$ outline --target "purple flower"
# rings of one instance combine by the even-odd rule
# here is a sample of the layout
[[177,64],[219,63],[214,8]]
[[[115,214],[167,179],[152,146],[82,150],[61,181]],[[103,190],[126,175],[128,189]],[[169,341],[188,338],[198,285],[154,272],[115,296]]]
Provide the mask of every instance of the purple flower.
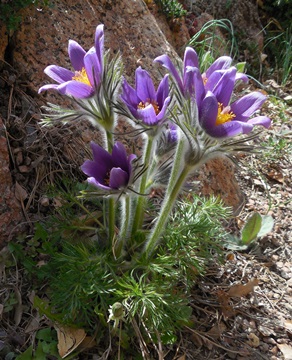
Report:
[[[206,89],[212,91],[219,79],[221,78],[225,71],[231,68],[232,58],[228,56],[222,56],[217,59],[211,65],[202,76]],[[240,80],[244,82],[248,82],[248,78],[245,74],[238,72],[236,72],[235,79],[235,81]]]
[[125,79],[122,86],[123,91],[121,98],[135,118],[142,121],[145,125],[152,126],[162,122],[165,118],[167,107],[170,101],[168,79],[168,75],[165,75],[158,87],[157,91],[156,91],[152,80],[148,72],[140,67],[136,69],[135,76],[135,89],[129,85]]
[[199,112],[199,121],[202,127],[211,137],[220,138],[231,137],[242,133],[245,134],[249,133],[255,125],[260,125],[269,128],[271,121],[267,116],[256,116],[250,119],[250,118],[262,105],[266,99],[266,96],[259,92],[253,92],[242,97],[229,105],[227,101],[226,103],[219,102],[217,97],[212,92],[208,91],[202,102]]
[[[227,56],[223,56],[219,58],[207,69],[205,73],[201,74],[199,68],[198,56],[195,50],[188,46],[185,51],[183,65],[183,73],[181,77],[176,68],[168,56],[164,55],[157,57],[154,61],[158,62],[170,71],[179,88],[181,93],[186,97],[195,97],[198,107],[200,107],[201,102],[207,91],[211,91],[216,95],[220,93],[220,96],[223,96],[222,88],[224,88],[228,83],[232,82],[232,92],[235,81],[240,80],[247,82],[248,80],[247,76],[242,73],[237,73],[236,67],[231,67],[232,58]],[[230,94],[226,94],[228,98]]]
[[85,161],[81,168],[84,173],[89,176],[88,183],[103,190],[110,191],[119,191],[125,189],[131,184],[133,176],[132,166],[132,162],[137,156],[133,154],[127,156],[125,148],[122,143],[116,142],[113,147],[112,154],[109,153],[96,143],[91,142],[91,147],[93,154],[93,161],[89,160]]
[[95,46],[93,47],[87,52],[74,40],[69,40],[68,51],[72,65],[75,71],[73,73],[72,71],[56,65],[49,65],[44,71],[50,78],[57,82],[57,84],[50,84],[42,86],[39,90],[40,93],[46,90],[55,89],[63,95],[66,95],[81,99],[93,96],[102,79],[103,71],[104,34],[103,25],[99,25],[96,29],[95,36]]
[[188,94],[192,94],[194,89],[193,88],[194,83],[193,78],[195,74],[196,77],[196,71],[199,72],[199,68],[198,57],[196,52],[192,47],[187,47],[184,54],[183,67],[182,75],[179,73],[173,63],[170,59],[168,55],[164,54],[154,59],[154,61],[159,63],[169,70],[177,84],[182,94],[185,96]]
[[176,125],[174,123],[170,122],[168,124],[168,129],[167,127],[166,133],[167,139],[169,143],[173,144],[177,143],[178,139],[178,129]]

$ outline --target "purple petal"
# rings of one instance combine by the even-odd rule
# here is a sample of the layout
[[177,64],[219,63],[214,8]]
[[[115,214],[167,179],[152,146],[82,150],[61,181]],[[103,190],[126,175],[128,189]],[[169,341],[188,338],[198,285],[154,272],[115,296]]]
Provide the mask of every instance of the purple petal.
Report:
[[206,83],[205,82],[205,87],[206,91],[210,91],[213,92],[215,87],[218,83],[222,76],[222,71],[215,71],[208,77]]
[[253,92],[249,94],[242,97],[233,103],[231,105],[231,111],[233,111],[236,115],[236,120],[240,120],[244,121],[250,117],[254,112],[260,108],[265,101],[267,97],[260,92]]
[[220,57],[215,61],[213,63],[207,70],[206,73],[206,77],[209,78],[214,71],[228,69],[230,66],[232,62],[232,58],[227,56],[221,56],[223,57]]
[[185,69],[183,81],[184,87],[184,95],[194,96],[196,91],[195,90],[196,79],[195,78],[196,75],[195,70],[197,68],[188,66]]
[[132,162],[138,157],[134,154],[130,154],[128,157],[128,163],[129,175],[131,175],[132,171]]
[[44,71],[46,75],[47,75],[52,79],[55,81],[60,84],[68,81],[72,80],[72,78],[75,74],[71,71],[62,67],[55,65],[49,65],[51,66],[46,67]]
[[197,102],[197,106],[200,107],[201,102],[205,94],[205,88],[203,80],[200,72],[198,68],[191,67],[187,67],[185,72],[184,75],[184,87],[189,93],[189,95],[194,96],[195,94],[195,98]]
[[115,189],[119,189],[124,187],[128,184],[129,178],[129,174],[125,171],[120,168],[112,168],[110,172],[110,179],[109,184],[110,188]]
[[97,26],[95,34],[95,46],[97,57],[100,65],[101,73],[103,70],[103,63],[104,45],[104,25],[102,24]]
[[232,93],[234,89],[235,81],[236,69],[237,68],[233,67],[229,69],[224,71],[223,70],[223,74],[217,83],[214,87],[213,91],[212,91],[217,98],[217,101],[225,106],[229,104]]
[[160,109],[161,109],[164,104],[165,99],[168,97],[169,93],[169,88],[168,75],[165,75],[161,82],[160,82],[159,86],[157,90],[156,99]]
[[169,57],[169,56],[164,54],[154,59],[154,62],[157,62],[164,66],[167,70],[168,69],[177,83],[182,93],[183,91],[183,85],[182,80],[179,74]]
[[169,104],[171,100],[171,97],[170,96],[166,98],[162,107],[156,117],[157,122],[163,120],[165,117],[166,112]]
[[[247,125],[240,122],[235,121],[231,121],[225,123],[221,125],[215,126],[211,128],[209,128],[206,132],[211,136],[217,138],[232,137],[237,135],[243,132],[243,126],[241,125]],[[248,132],[252,129],[252,125],[251,127],[248,131],[248,128],[244,129]]]
[[107,171],[107,169],[106,169],[103,171],[101,176],[100,166],[97,166],[97,162],[91,160],[87,160],[81,165],[81,169],[84,173],[90,177],[93,177],[100,180],[103,180],[105,175]]
[[84,64],[87,75],[90,82],[93,87],[97,87],[100,84],[101,80],[101,70],[100,65],[98,61],[96,52],[94,48],[91,48],[86,54],[84,58]]
[[216,123],[218,112],[218,102],[215,96],[211,92],[207,92],[207,93],[206,97],[202,100],[202,103],[200,109],[199,120],[202,127],[209,133],[209,130],[214,128]]
[[112,156],[113,163],[115,167],[119,167],[125,171],[127,171],[129,170],[128,166],[128,162],[127,153],[125,148],[123,144],[119,142],[116,142],[114,146],[113,145]]
[[132,114],[136,117],[137,117],[137,107],[140,101],[140,100],[137,96],[135,89],[130,86],[126,80],[124,80],[122,84],[123,93],[120,96],[123,101],[128,107]]
[[78,81],[72,80],[74,81],[69,81],[62,84],[58,86],[58,91],[63,95],[71,96],[75,98],[80,98],[80,99],[84,98],[88,98],[94,95],[94,89],[90,86],[84,83]]
[[[243,122],[239,122],[242,128],[242,133],[245,134],[246,134],[252,131],[254,126],[251,124]],[[232,122],[237,122],[236,120],[234,121],[231,122],[234,123]]]
[[42,86],[38,91],[38,93],[40,93],[44,91],[54,89],[52,90],[57,90],[59,85],[57,84],[49,84]]
[[137,110],[138,116],[138,118],[142,120],[144,124],[149,125],[156,125],[158,122],[155,111],[152,105],[150,104],[143,109],[139,109]]
[[73,40],[69,40],[68,51],[69,55],[73,68],[77,71],[81,71],[84,66],[84,64],[83,60],[86,53],[84,49],[75,41]]
[[269,128],[271,124],[271,119],[265,116],[260,116],[253,118],[247,121],[248,124],[256,125],[260,125],[266,127],[264,128]]
[[241,81],[245,83],[248,83],[249,79],[248,80],[248,76],[243,73],[236,73],[235,80],[236,81]]
[[199,68],[199,66],[198,57],[196,52],[193,48],[189,47],[187,47],[184,54],[184,69],[188,66]]
[[151,100],[156,100],[156,93],[154,85],[152,80],[148,72],[140,67],[136,69],[135,77],[136,79],[135,83],[136,85],[136,92],[138,97],[144,102]]
[[109,168],[113,167],[112,156],[102,147],[92,141],[91,143],[90,143],[93,154],[93,158],[96,163],[100,165],[103,163],[107,166],[104,167]]
[[110,187],[103,184],[98,181],[93,177],[89,177],[87,180],[88,183],[103,190],[109,191],[110,190],[112,189]]

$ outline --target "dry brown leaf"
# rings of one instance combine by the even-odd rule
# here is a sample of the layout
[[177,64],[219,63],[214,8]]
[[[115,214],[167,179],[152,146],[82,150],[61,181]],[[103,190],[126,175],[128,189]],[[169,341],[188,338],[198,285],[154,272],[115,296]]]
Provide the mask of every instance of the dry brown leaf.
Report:
[[221,322],[215,325],[206,333],[214,339],[219,339],[224,331],[225,331],[227,327],[226,326],[223,322]]
[[284,177],[282,173],[276,170],[272,169],[267,173],[267,176],[271,179],[276,181],[282,184],[284,183]]
[[203,343],[203,342],[200,336],[195,333],[193,333],[192,336],[193,341],[197,348],[200,349],[202,347]]
[[222,290],[218,290],[216,294],[219,302],[221,306],[222,313],[225,319],[229,318],[235,315],[235,311],[231,305],[229,303],[230,297],[226,292]]
[[81,352],[85,350],[89,349],[95,346],[96,344],[96,342],[94,338],[90,336],[86,336],[78,348],[79,351]]
[[25,333],[27,334],[32,333],[38,330],[39,328],[39,315],[38,313],[36,317],[31,317],[25,329]]
[[176,360],[186,360],[186,355],[185,354],[181,356]]
[[20,201],[21,202],[22,202],[26,199],[28,195],[25,189],[16,181],[15,184],[15,195],[16,199]]
[[244,285],[238,284],[240,285],[235,285],[233,286],[229,289],[228,294],[231,297],[242,297],[247,295],[252,292],[253,292],[255,286],[257,286],[259,282],[258,279],[255,278],[251,280],[246,284]]
[[292,347],[290,345],[286,344],[277,344],[278,348],[279,348],[283,355],[285,360],[292,360]]
[[55,325],[54,326],[57,332],[58,342],[58,347],[59,355],[63,358],[64,358],[74,351],[78,346],[82,343],[86,336],[84,329],[81,329],[70,327]]

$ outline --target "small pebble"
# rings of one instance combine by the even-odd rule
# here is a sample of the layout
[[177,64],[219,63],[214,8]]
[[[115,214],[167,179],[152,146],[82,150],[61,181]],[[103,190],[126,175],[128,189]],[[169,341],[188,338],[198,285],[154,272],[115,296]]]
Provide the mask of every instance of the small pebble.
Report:
[[265,337],[263,340],[265,343],[273,345],[276,345],[276,342],[274,338],[270,337]]
[[287,342],[287,340],[283,338],[279,338],[278,340],[277,338],[277,343],[280,344],[286,344]]

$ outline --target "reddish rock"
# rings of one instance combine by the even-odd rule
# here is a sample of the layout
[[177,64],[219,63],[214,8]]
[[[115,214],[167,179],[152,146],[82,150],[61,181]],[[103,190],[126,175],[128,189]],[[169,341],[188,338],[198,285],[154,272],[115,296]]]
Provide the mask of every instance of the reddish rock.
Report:
[[[234,31],[236,35],[236,40],[242,42],[252,51],[263,51],[263,29],[258,12],[258,6],[256,1],[252,0],[232,0],[228,1],[224,0],[211,0],[207,1],[203,0],[197,0],[192,2],[191,12],[197,16],[199,16],[203,13],[208,13],[213,18],[218,20],[227,19],[232,23]],[[226,26],[230,27],[229,22],[225,22]]]
[[9,154],[4,129],[3,121],[0,116],[0,182],[0,248],[2,248],[4,244],[10,240],[14,232],[18,230],[16,227],[19,223],[24,220],[20,204],[15,196],[15,190],[13,185],[9,167]]
[[[164,17],[153,9],[153,15],[142,0],[119,0],[81,1],[77,2],[70,0],[56,1],[50,1],[52,6],[39,9],[33,6],[22,11],[22,23],[20,29],[13,36],[15,46],[12,53],[14,66],[21,79],[24,79],[25,89],[31,98],[64,104],[65,99],[52,91],[38,96],[37,91],[39,87],[52,81],[42,72],[47,65],[54,64],[71,68],[67,48],[69,39],[73,39],[80,43],[86,50],[93,46],[95,29],[98,24],[103,23],[105,27],[105,46],[113,54],[119,51],[122,56],[125,68],[125,75],[132,84],[134,80],[134,71],[140,65],[151,73],[156,82],[161,78],[161,66],[152,63],[154,58],[164,53],[168,53],[174,60],[178,60],[178,54],[183,55],[184,46],[189,38],[183,21],[177,33],[170,30]],[[232,167],[219,158],[205,165],[201,174],[202,190],[204,194],[219,193],[226,203],[236,209],[242,201],[241,193],[235,180]],[[10,232],[22,217],[20,204],[14,197],[12,180],[9,171],[9,159],[6,145],[6,139],[1,137],[1,171],[0,193],[2,210],[0,214],[1,224],[0,242],[8,238]],[[46,161],[41,161],[38,166],[37,159],[27,160],[26,149],[17,156],[18,173],[14,176],[25,190],[30,194],[29,184],[35,184],[35,168],[40,165],[45,169]],[[72,166],[78,167],[87,156],[82,149],[91,139],[91,132],[86,131],[83,123],[84,133],[74,136],[76,144],[78,138],[80,149],[78,156],[73,156],[71,146],[68,141],[62,146],[57,145],[63,149],[64,162],[72,161]],[[40,159],[50,158],[50,154],[44,154],[39,153]],[[52,128],[52,132],[58,132],[58,128]],[[124,127],[120,123],[119,130]],[[156,17],[159,19],[159,26]]]
[[[67,50],[69,39],[73,39],[80,43],[87,51],[93,45],[95,29],[98,24],[103,23],[105,27],[105,47],[110,49],[112,53],[121,52],[125,68],[125,74],[130,81],[134,81],[134,70],[140,65],[150,71],[154,77],[159,78],[158,66],[153,64],[153,59],[167,51],[173,58],[178,56],[165,37],[154,17],[150,12],[143,0],[130,0],[114,1],[104,0],[93,3],[86,1],[63,0],[65,1],[51,1],[52,6],[46,7],[39,11],[33,6],[23,11],[23,19],[20,31],[15,35],[14,63],[20,73],[25,74],[30,83],[31,88],[36,92],[40,86],[52,81],[42,72],[47,65],[54,64],[71,68]],[[48,100],[52,96],[49,91],[46,96]]]
[[220,197],[226,205],[232,207],[234,214],[238,214],[241,210],[245,203],[245,199],[243,194],[236,180],[235,173],[235,167],[231,160],[226,157],[219,157],[211,160],[203,166],[197,179],[200,181],[199,191],[205,196],[212,194]]

